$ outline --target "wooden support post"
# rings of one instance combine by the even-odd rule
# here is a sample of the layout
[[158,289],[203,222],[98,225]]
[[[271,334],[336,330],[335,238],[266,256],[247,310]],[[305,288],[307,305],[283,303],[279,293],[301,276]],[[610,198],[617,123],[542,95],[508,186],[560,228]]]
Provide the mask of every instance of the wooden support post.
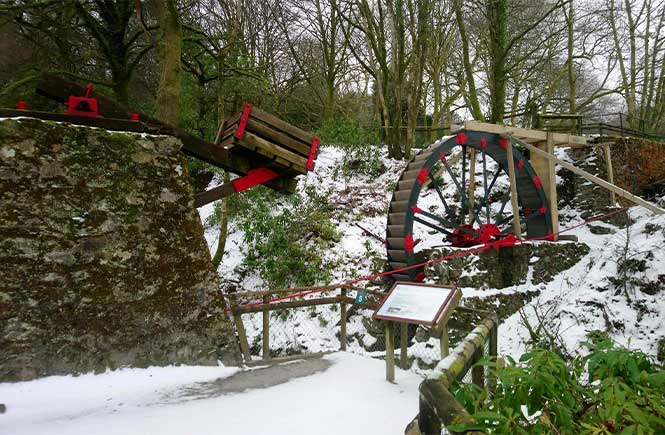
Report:
[[[484,387],[484,366],[474,365],[471,370],[472,370],[472,383],[473,383],[482,388]],[[481,346],[476,352],[474,356],[474,364],[478,362],[483,356],[483,349]]]
[[401,323],[400,326],[401,330],[400,331],[400,369],[407,369],[408,361],[408,323]]
[[509,142],[506,150],[507,152],[507,161],[510,184],[511,200],[513,215],[513,224],[515,236],[521,239],[521,223],[519,217],[519,208],[516,184],[515,167],[512,144],[512,138],[509,138]]
[[340,302],[341,319],[340,330],[340,351],[346,351],[347,347],[347,305],[345,301],[344,301],[347,295],[347,290],[344,288],[341,289],[342,302]]
[[[604,156],[606,161],[607,175],[609,183],[614,184],[613,166],[612,165],[610,146],[609,144],[603,145]],[[614,191],[610,191],[610,206],[614,207],[616,204],[616,195]]]
[[242,321],[241,315],[237,314],[233,315],[234,322],[238,336],[240,348],[244,358],[245,362],[251,361],[251,354],[243,322]]
[[395,379],[395,363],[394,346],[393,329],[392,322],[386,320],[385,325],[385,336],[386,358],[386,380],[392,383]]
[[446,358],[449,354],[449,341],[448,326],[447,322],[441,326],[440,341],[440,351],[441,359]]
[[[548,172],[547,170],[548,179],[546,195],[549,201],[549,206],[552,223],[552,229],[554,236],[554,241],[558,240],[559,225],[558,204],[558,197],[556,187],[556,170],[554,161],[550,159],[547,161],[548,165]],[[553,135],[552,131],[547,133],[546,150],[548,154],[554,155],[554,146]]]
[[[271,311],[267,310],[262,313],[263,326],[262,337],[262,358],[265,360],[270,358],[270,312]],[[263,298],[263,304],[270,304],[270,296],[266,294]]]
[[473,210],[475,198],[475,173],[476,153],[475,149],[471,149],[469,154],[470,164],[469,187],[468,195],[470,208],[468,216],[469,216],[469,223],[473,225],[473,221],[474,217],[473,214]]

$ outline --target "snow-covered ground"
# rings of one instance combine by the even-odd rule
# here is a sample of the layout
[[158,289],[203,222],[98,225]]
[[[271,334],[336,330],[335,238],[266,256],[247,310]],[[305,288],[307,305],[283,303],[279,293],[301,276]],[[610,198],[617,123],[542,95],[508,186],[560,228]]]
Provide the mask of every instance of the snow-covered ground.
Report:
[[[540,296],[526,305],[525,311],[534,321],[534,308],[550,308],[547,320],[560,334],[568,350],[575,351],[588,332],[594,330],[605,330],[620,343],[641,349],[655,356],[657,338],[665,336],[665,308],[663,291],[652,296],[637,290],[624,293],[613,287],[608,279],[617,275],[618,262],[622,256],[646,261],[646,270],[635,274],[637,278],[653,282],[665,279],[665,217],[657,217],[640,207],[632,207],[629,214],[635,222],[629,229],[629,243],[626,249],[626,230],[607,223],[594,221],[593,226],[606,228],[611,234],[594,234],[587,225],[566,233],[576,236],[590,247],[590,252],[574,267],[561,273],[547,284],[533,284],[530,279],[524,285],[500,289],[461,288],[466,296],[522,293],[535,289],[540,290]],[[306,186],[311,186],[333,206],[332,221],[343,238],[326,254],[339,265],[332,273],[334,282],[342,282],[350,278],[369,275],[376,258],[385,259],[385,248],[381,242],[365,234],[361,227],[381,237],[385,235],[387,205],[404,163],[381,157],[387,171],[375,180],[359,174],[346,178],[339,171],[344,162],[345,150],[325,145],[320,151],[315,171],[300,179],[297,193],[302,201],[309,201]],[[250,272],[240,276],[237,267],[243,260],[242,246],[243,234],[231,222],[227,250],[219,271],[222,279],[237,279],[244,290],[264,287],[258,274]],[[525,350],[526,331],[517,312],[500,326],[500,353],[518,356]],[[567,208],[560,211],[562,230],[582,222],[582,210]],[[320,331],[322,345],[310,344],[311,349],[333,349],[338,345],[333,322],[328,331]],[[437,236],[427,236],[426,228],[414,229],[414,237],[425,240],[416,249],[423,249],[437,244]],[[420,208],[437,207],[437,194],[431,190],[421,195]],[[244,317],[249,336],[257,336],[261,326],[260,318]],[[476,156],[476,197],[482,197],[482,167],[480,157]],[[298,315],[286,320],[293,336],[307,316]],[[217,229],[208,227],[205,233],[211,250],[215,249]],[[317,308],[319,317],[325,318],[325,324],[339,315]],[[350,318],[355,333],[362,334],[364,328],[358,319]],[[308,324],[302,335],[312,336],[312,331],[326,327]],[[558,158],[574,162],[565,149],[557,149]],[[499,177],[495,188],[507,190],[507,180]],[[446,196],[454,194],[454,187],[449,183],[441,189]],[[211,213],[211,205],[200,210],[203,222]],[[282,337],[272,337],[275,345],[289,340]],[[488,162],[488,170],[491,174],[496,167],[494,162]],[[493,214],[501,204],[492,203]],[[649,234],[648,226],[659,228]],[[350,348],[363,351],[352,342]],[[431,340],[434,346],[438,346],[437,340]],[[464,274],[474,274],[472,269]],[[593,160],[593,154],[585,162]]]
[[325,371],[267,388],[202,397],[189,394],[188,390],[206,382],[232,375],[236,370],[220,367],[175,367],[121,370],[97,375],[50,377],[28,382],[0,384],[0,400],[7,405],[7,413],[0,415],[0,433],[4,435],[104,435],[192,434],[257,435],[297,435],[316,434],[379,435],[400,433],[418,412],[418,384],[422,379],[413,373],[397,370],[395,384],[385,381],[385,367],[382,361],[346,353],[325,356],[333,364]]

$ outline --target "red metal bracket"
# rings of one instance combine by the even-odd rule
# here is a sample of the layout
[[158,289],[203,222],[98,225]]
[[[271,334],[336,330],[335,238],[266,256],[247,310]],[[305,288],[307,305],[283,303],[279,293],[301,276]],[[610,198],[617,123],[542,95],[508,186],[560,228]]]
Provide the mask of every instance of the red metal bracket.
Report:
[[252,107],[251,103],[246,103],[243,110],[235,137],[237,139],[242,139]]
[[314,161],[316,157],[318,147],[319,139],[317,136],[314,136],[311,147],[310,152],[307,163],[306,169],[309,171],[313,170],[314,165]]
[[97,99],[90,97],[93,87],[92,83],[86,86],[86,94],[82,97],[70,95],[66,104],[67,108],[67,114],[71,115],[98,118],[104,118],[99,113]]
[[232,181],[234,188],[236,192],[241,192],[248,189],[271,180],[278,177],[280,175],[274,171],[267,168],[262,167],[254,169],[248,171],[247,175]]

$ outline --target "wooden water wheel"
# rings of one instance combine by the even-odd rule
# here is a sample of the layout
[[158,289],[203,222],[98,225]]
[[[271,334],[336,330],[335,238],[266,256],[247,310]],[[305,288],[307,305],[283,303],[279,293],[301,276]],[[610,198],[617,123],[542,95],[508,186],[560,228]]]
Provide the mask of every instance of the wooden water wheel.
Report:
[[[548,202],[539,179],[526,157],[507,139],[495,134],[473,131],[465,131],[439,141],[424,149],[411,160],[401,175],[391,200],[387,224],[387,250],[389,265],[392,270],[418,264],[427,259],[421,253],[433,247],[469,247],[493,241],[514,233],[513,212],[508,171],[508,146],[512,147],[521,231],[520,237],[546,237],[552,235],[552,225]],[[424,278],[423,268],[414,268],[392,275],[396,280],[419,281]]]

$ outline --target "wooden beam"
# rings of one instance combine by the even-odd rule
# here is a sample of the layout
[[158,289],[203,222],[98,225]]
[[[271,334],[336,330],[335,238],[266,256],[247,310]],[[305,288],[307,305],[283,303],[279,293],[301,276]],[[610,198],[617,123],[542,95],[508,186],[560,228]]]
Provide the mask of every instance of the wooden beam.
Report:
[[[535,130],[516,127],[493,124],[475,121],[465,121],[464,125],[466,130],[474,131],[478,131],[512,136],[516,138],[520,138],[528,142],[542,142],[547,140],[547,132],[539,130]],[[583,145],[587,145],[587,137],[558,133],[552,133],[555,146]]]
[[347,345],[347,305],[344,300],[347,296],[347,290],[343,288],[341,291],[341,295],[343,300],[340,304],[340,351],[346,351]]
[[442,324],[440,336],[440,355],[441,359],[446,358],[449,354],[449,335],[448,326],[447,322]]
[[400,323],[400,368],[404,370],[408,368],[408,323]]
[[243,322],[241,317],[238,313],[238,315],[233,315],[234,322],[238,335],[239,343],[245,362],[251,361],[251,354]]
[[576,174],[614,193],[619,196],[628,200],[636,204],[644,207],[657,214],[665,214],[665,210],[637,196],[632,194],[621,188],[587,172],[569,163],[555,157],[526,142],[520,141],[515,140],[521,145],[533,152],[552,160],[556,163]]
[[[614,178],[612,161],[611,157],[610,144],[603,144],[603,148],[606,164],[607,175],[609,183],[614,184]],[[616,195],[614,191],[610,191],[610,206],[616,206]]]
[[4,109],[0,108],[0,117],[14,118],[17,117],[26,117],[50,121],[63,122],[86,126],[97,127],[115,131],[126,131],[153,134],[160,134],[163,132],[158,128],[152,128],[148,125],[142,122],[131,121],[127,119],[103,118],[99,118],[71,115],[64,113],[59,113],[25,110]]
[[515,236],[519,239],[521,236],[521,223],[519,217],[519,209],[516,184],[515,166],[513,154],[512,142],[510,139],[506,149],[507,153],[507,162],[510,185],[511,202],[513,214],[513,224]]
[[236,193],[233,183],[226,183],[196,194],[194,198],[194,204],[197,209],[207,204],[212,202],[229,196]]
[[347,303],[353,304],[354,300],[350,298],[342,298],[340,295],[335,297],[320,298],[303,300],[292,301],[264,304],[256,306],[246,307],[241,307],[233,308],[232,310],[234,314],[240,314],[260,312],[264,312],[274,310],[305,307],[323,305],[336,304],[344,301]]

